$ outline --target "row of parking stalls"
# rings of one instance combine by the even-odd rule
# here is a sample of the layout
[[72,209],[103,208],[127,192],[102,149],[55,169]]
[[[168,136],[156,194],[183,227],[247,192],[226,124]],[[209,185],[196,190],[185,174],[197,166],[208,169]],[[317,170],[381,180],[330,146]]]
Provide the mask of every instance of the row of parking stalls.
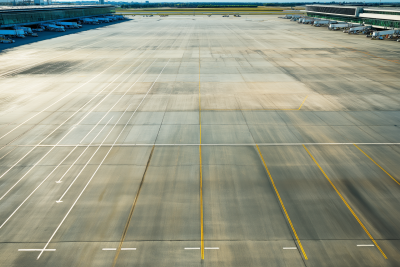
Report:
[[65,29],[78,29],[82,27],[81,23],[82,24],[96,24],[115,21],[120,20],[124,20],[126,17],[119,15],[112,16],[106,16],[91,18],[82,18],[76,22],[58,21],[47,23],[38,24],[32,27],[18,26],[14,26],[9,29],[0,29],[0,43],[13,43],[16,41],[10,38],[24,38],[27,36],[38,37],[37,32],[41,32],[46,30],[50,31],[61,32],[65,32]]
[[282,19],[291,19],[291,21],[296,21],[302,24],[308,24],[312,26],[319,27],[328,27],[328,29],[334,31],[341,30],[345,33],[352,34],[364,34],[374,40],[379,39],[381,40],[386,39],[392,39],[396,40],[400,42],[400,29],[396,29],[380,30],[374,29],[372,25],[365,25],[356,23],[352,23],[330,20],[316,18],[303,16],[299,15],[287,15]]

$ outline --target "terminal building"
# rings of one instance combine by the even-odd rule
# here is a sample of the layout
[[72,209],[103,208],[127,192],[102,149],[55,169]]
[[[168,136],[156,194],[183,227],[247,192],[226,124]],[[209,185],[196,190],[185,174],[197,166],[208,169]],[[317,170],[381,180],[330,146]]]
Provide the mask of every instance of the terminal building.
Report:
[[50,6],[4,6],[0,7],[0,28],[12,27],[13,26],[32,25],[34,24],[51,22],[57,20],[70,20],[87,17],[103,15],[107,15],[115,13],[115,6],[111,5],[52,5]]
[[322,18],[340,21],[352,22],[357,23],[361,23],[367,25],[371,25],[375,27],[386,28],[393,28],[400,29],[400,9],[383,8],[362,7],[352,6],[344,6],[322,5],[307,5],[306,10],[307,16],[312,17]]

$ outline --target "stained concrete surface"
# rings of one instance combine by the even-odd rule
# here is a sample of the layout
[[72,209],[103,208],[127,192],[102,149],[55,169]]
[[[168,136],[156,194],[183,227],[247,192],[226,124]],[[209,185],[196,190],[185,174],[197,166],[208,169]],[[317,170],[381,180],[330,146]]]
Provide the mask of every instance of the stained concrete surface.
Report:
[[[2,50],[0,56],[0,259],[3,266],[325,266],[400,266],[399,238],[400,138],[399,47],[397,42],[369,40],[363,37],[302,25],[272,16],[254,16],[235,18],[196,16],[144,17],[77,32],[40,37]],[[32,248],[39,251],[18,251]],[[200,254],[204,246],[204,260]]]

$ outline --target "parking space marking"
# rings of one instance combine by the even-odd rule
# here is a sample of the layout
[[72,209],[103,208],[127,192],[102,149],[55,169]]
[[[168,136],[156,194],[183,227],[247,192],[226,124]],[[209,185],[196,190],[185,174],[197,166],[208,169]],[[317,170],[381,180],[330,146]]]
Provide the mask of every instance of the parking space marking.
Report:
[[288,250],[297,250],[297,247],[283,247],[283,249]]
[[200,250],[200,247],[194,247],[192,248],[183,248],[186,250]]
[[342,200],[346,206],[358,222],[368,236],[381,253],[386,260],[387,258],[387,257],[380,247],[361,221],[358,217],[345,199],[342,195],[338,190],[330,179],[316,160],[312,155],[305,145],[303,145],[304,148],[307,152],[314,162],[318,167],[324,176],[328,181],[339,196]]
[[382,167],[367,154],[360,148],[355,144],[352,144],[359,150],[376,165],[384,172],[394,181],[399,185],[400,185],[400,182],[398,181],[391,175]]
[[361,245],[357,245],[357,247],[373,247],[376,245],[370,244],[359,244]]
[[33,252],[42,251],[56,251],[56,249],[18,249],[18,251],[35,251]]
[[[115,251],[118,249],[116,248],[104,248],[101,250],[106,251]],[[129,250],[127,251],[132,250],[130,251],[135,250],[136,250],[136,248],[121,248],[121,250]]]
[[262,161],[267,172],[274,189],[282,208],[289,223],[301,250],[303,254],[305,260],[308,260],[308,258],[306,254],[299,238],[293,225],[285,207],[278,191],[273,179],[267,166],[260,150],[258,145],[256,143],[256,146]]

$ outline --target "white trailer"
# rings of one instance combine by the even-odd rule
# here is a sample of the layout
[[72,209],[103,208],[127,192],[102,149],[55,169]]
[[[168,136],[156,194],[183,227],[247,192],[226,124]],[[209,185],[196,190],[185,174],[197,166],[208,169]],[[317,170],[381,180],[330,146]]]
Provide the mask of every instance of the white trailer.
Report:
[[292,15],[291,21],[297,21],[301,18],[300,15]]
[[349,29],[348,34],[352,34],[365,33],[365,31],[369,31],[371,28],[371,26],[361,26],[357,27],[352,27]]
[[62,26],[65,28],[69,28],[73,29],[73,28],[77,29],[82,27],[83,26],[75,22],[63,22],[59,21],[55,23],[57,24],[55,25]]
[[319,21],[314,21],[314,22],[313,26],[318,27],[324,26],[328,26],[329,24],[336,23],[336,21],[332,22],[334,21],[326,20],[317,20]]
[[339,23],[335,24],[330,24],[329,26],[329,30],[338,30],[346,28],[350,27],[349,26],[349,24],[347,23]]
[[14,37],[25,38],[25,34],[24,30],[20,29],[14,29],[12,30],[0,30],[0,35],[2,35]]
[[100,22],[105,22],[106,23],[110,22],[109,19],[105,18],[95,18]]
[[393,36],[399,36],[400,34],[400,30],[387,30],[383,31],[376,31],[372,33],[372,39],[380,39],[391,38]]
[[310,24],[314,22],[314,19],[312,18],[307,18],[303,19],[302,23],[305,24]]
[[61,32],[65,32],[65,28],[62,26],[58,26],[54,24],[41,24],[46,27],[45,28],[51,31]]
[[84,24],[99,24],[99,21],[97,19],[87,18],[83,18],[82,21]]
[[104,17],[110,20],[108,21],[114,21],[119,20],[115,17],[113,16],[106,16]]
[[45,27],[39,25],[39,26],[36,27],[38,28],[32,28],[32,31],[39,32],[43,32],[45,29]]
[[38,37],[38,34],[33,32],[31,28],[27,27],[14,27],[14,29],[23,30],[25,35],[33,36],[34,37]]

